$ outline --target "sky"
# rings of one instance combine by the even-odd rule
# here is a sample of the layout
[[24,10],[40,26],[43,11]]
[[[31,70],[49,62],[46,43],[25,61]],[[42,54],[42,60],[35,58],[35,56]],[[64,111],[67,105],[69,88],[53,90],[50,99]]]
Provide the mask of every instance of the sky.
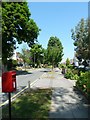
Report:
[[90,0],[28,0],[28,2],[88,2]]
[[[81,18],[87,19],[88,17],[88,2],[28,2],[28,6],[30,10],[31,14],[31,18],[34,19],[34,20],[38,26],[41,30],[40,34],[37,39],[38,39],[38,41],[42,46],[43,48],[47,48],[47,46],[49,39],[51,36],[55,36],[59,38],[64,48],[63,51],[64,55],[63,57],[63,61],[65,61],[67,57],[68,58],[72,59],[74,56],[74,47],[73,42],[74,42],[71,38],[71,31],[72,27],[74,29],[76,25],[80,22]],[[21,51],[21,48],[25,47],[28,48],[26,44],[22,44],[17,50],[17,51]]]

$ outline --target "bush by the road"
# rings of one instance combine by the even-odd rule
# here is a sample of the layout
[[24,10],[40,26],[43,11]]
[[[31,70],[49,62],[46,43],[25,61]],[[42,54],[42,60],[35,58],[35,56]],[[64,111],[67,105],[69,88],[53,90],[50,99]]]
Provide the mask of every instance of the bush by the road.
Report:
[[86,96],[89,97],[90,100],[90,71],[86,71],[85,73],[85,69],[80,69],[76,68],[72,69],[74,68],[67,68],[66,72],[64,76],[65,76],[65,78],[73,80],[77,80],[76,85],[83,93],[85,93]]
[[88,97],[90,98],[90,71],[86,72],[85,73],[83,72],[80,73],[80,76],[76,83],[76,86],[82,90],[87,96]]
[[78,72],[77,70],[73,69],[67,69],[65,74],[65,78],[73,80],[78,80],[79,79]]

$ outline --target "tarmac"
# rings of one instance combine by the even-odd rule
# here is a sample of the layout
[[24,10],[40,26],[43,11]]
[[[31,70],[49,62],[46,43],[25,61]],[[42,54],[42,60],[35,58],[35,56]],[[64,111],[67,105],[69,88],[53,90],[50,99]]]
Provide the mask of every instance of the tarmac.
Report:
[[69,80],[65,78],[63,74],[61,74],[61,72],[58,68],[56,69],[55,69],[51,72],[47,72],[42,75],[32,87],[33,88],[39,88],[43,89],[50,88],[52,89],[52,92],[51,105],[49,113],[49,118],[56,118],[54,119],[61,118],[65,118],[63,119],[70,118],[77,119],[81,118],[85,119],[89,119],[90,115],[90,105],[89,107],[88,102],[84,95],[81,95],[83,94],[79,92],[75,86],[75,82],[77,81],[73,80]]

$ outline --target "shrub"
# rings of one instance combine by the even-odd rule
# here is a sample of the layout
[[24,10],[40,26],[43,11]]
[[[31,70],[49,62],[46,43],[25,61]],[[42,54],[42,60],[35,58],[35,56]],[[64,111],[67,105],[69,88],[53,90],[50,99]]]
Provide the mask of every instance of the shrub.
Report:
[[85,72],[80,72],[80,76],[76,83],[76,87],[77,85],[85,94],[86,92],[86,94],[90,99],[90,71],[87,72],[83,73]]
[[78,80],[79,78],[79,77],[76,73],[73,77],[74,80]]
[[77,69],[72,69],[73,74],[75,74],[79,75],[79,70]]
[[65,64],[61,64],[60,63],[59,68],[66,68],[66,65]]
[[71,64],[70,63],[67,67],[71,69],[73,69],[75,67]]
[[69,66],[70,65],[70,61],[68,57],[66,60],[66,66]]
[[68,69],[65,75],[65,78],[69,79],[73,79],[74,75],[70,69]]
[[75,72],[74,69],[70,70],[72,69],[67,69],[67,71],[65,75],[65,78],[73,80],[78,80],[79,79],[79,75],[78,77],[76,70]]

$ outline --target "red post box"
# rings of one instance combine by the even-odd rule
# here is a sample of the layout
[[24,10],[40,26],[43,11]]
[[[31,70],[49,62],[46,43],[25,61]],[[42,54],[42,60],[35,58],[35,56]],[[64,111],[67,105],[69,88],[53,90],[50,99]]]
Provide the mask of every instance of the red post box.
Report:
[[11,92],[16,91],[16,71],[7,71],[9,72],[4,72],[2,75],[2,92]]

